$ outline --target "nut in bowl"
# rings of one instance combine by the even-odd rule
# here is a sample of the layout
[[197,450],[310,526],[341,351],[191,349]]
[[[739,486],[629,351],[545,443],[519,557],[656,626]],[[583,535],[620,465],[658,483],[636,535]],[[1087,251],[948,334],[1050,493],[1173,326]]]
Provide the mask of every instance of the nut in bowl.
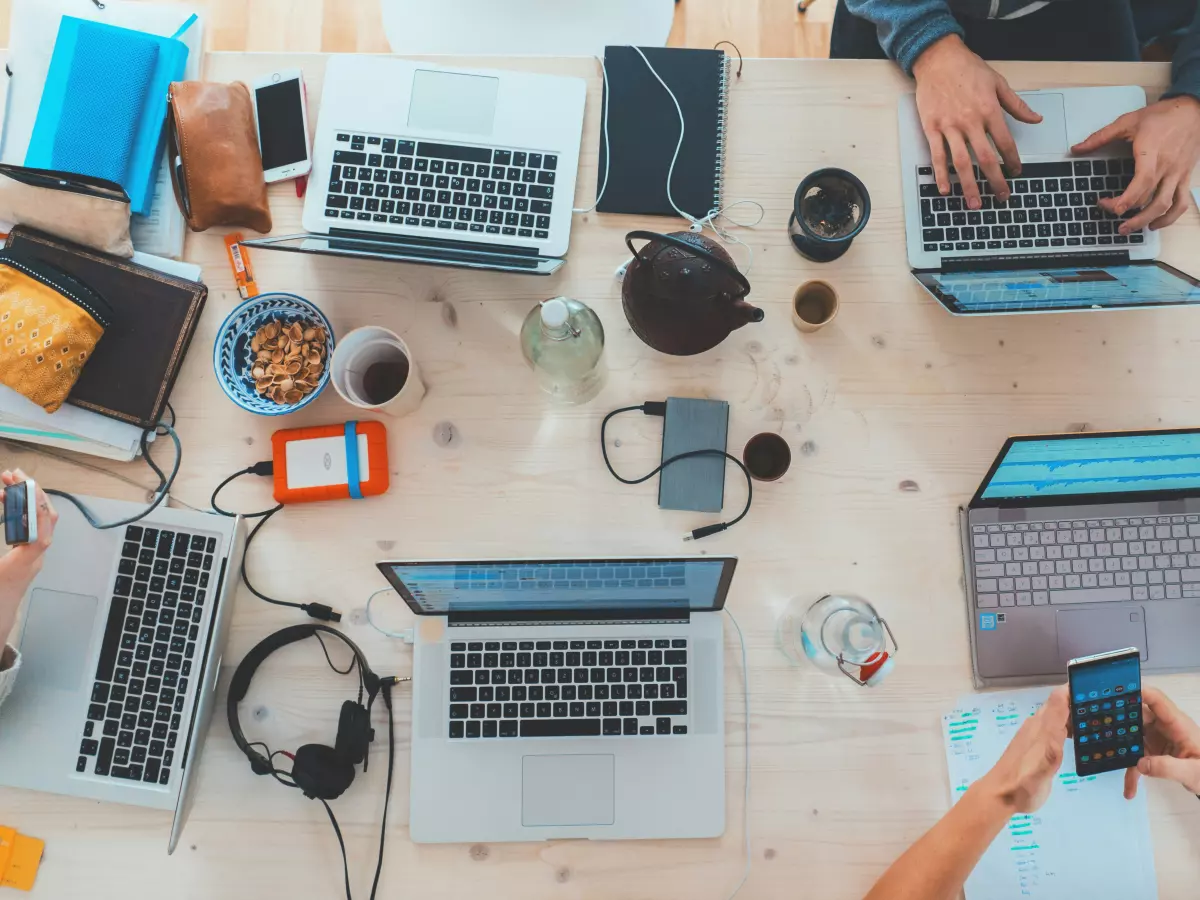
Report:
[[302,408],[317,397],[330,380],[328,362],[334,350],[334,335],[330,323],[318,307],[301,297],[285,293],[270,293],[249,299],[234,309],[220,326],[214,345],[213,362],[218,381],[228,397],[241,408],[260,415],[279,416]]
[[318,387],[325,368],[325,344],[327,336],[323,326],[299,319],[289,322],[282,317],[261,326],[250,341],[251,364],[250,373],[258,393],[279,404],[294,405]]

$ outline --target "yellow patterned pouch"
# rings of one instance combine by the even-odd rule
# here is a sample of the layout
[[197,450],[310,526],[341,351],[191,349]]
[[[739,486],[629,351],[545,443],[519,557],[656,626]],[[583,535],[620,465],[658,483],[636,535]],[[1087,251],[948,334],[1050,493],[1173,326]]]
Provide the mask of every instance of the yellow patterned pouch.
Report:
[[111,307],[95,291],[63,272],[29,256],[3,251],[0,255],[0,382],[26,397],[50,413],[57,411],[70,393],[98,342],[112,322]]

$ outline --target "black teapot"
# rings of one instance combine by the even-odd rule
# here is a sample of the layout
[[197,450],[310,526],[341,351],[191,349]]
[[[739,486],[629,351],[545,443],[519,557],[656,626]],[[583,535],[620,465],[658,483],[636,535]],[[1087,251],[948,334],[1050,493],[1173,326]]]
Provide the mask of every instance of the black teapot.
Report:
[[[726,250],[714,241],[697,232],[688,231],[665,234],[638,230],[627,234],[626,243],[633,257],[627,267],[622,286],[623,309],[634,333],[652,348],[671,355],[684,356],[698,354],[715,347],[733,331],[749,323],[763,321],[764,312],[743,300],[752,288]],[[633,240],[649,241],[640,250],[634,249]]]

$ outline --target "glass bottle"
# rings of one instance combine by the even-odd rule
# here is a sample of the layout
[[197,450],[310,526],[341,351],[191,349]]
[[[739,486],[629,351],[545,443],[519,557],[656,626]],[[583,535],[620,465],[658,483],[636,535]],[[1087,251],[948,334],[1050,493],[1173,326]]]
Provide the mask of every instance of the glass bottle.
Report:
[[[782,650],[795,664],[806,658],[826,673],[834,675],[839,673],[862,685],[876,685],[889,674],[898,648],[885,621],[870,603],[863,598],[849,595],[829,594],[812,603],[805,599],[795,598],[789,604],[779,622],[778,635]],[[886,649],[890,638],[893,650]]]
[[539,384],[544,391],[562,402],[580,404],[592,400],[603,387],[605,371],[602,361],[604,334],[602,323],[593,310],[581,302],[565,297],[558,297],[541,302],[530,311],[523,324],[520,337],[523,356],[537,375]]

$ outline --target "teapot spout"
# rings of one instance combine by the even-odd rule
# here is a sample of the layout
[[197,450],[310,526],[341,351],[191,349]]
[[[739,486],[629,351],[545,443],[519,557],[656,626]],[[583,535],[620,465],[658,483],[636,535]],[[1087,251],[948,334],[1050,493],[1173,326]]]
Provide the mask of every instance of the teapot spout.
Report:
[[743,327],[744,325],[763,321],[765,314],[762,309],[752,305],[740,298],[732,304],[730,310],[730,322],[731,330]]

